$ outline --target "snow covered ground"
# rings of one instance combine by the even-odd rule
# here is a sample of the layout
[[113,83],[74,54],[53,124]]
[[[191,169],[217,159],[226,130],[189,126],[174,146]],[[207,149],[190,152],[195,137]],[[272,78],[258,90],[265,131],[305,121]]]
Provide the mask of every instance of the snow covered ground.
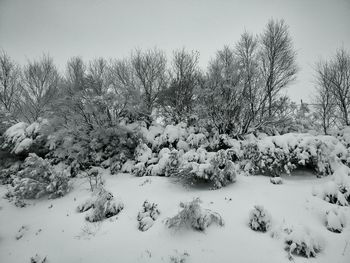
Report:
[[[111,175],[106,171],[103,176],[105,180],[105,188],[112,192],[114,196],[123,200],[125,207],[118,215],[98,223],[90,223],[84,220],[85,214],[76,212],[76,207],[87,199],[90,195],[88,182],[83,179],[75,179],[72,191],[62,198],[50,200],[44,199],[29,201],[30,205],[24,208],[16,207],[5,199],[0,199],[0,263],[17,263],[30,262],[30,258],[37,254],[48,259],[48,263],[75,262],[93,263],[100,262],[210,262],[289,262],[281,229],[286,226],[305,226],[323,242],[325,248],[314,258],[293,257],[295,262],[350,262],[350,228],[347,224],[342,233],[332,233],[325,227],[325,215],[327,210],[337,206],[312,195],[313,189],[329,181],[330,177],[319,178],[305,171],[299,171],[295,176],[283,177],[283,184],[277,185],[270,183],[270,178],[263,176],[238,176],[236,182],[218,190],[210,190],[203,186],[190,187],[182,185],[173,178],[163,177],[137,177],[127,174]],[[214,225],[202,232],[191,230],[175,231],[166,227],[163,220],[174,215],[180,210],[180,201],[190,201],[196,197],[200,197],[204,207],[219,213],[226,223],[223,227]],[[264,234],[251,230],[248,225],[249,212],[256,205],[262,205],[272,215],[272,229]],[[152,227],[146,233],[138,230],[137,215],[146,199],[157,204],[161,214]],[[350,207],[340,207],[346,218],[346,222],[350,223]],[[6,186],[0,186],[0,196],[6,193]],[[21,234],[17,233],[23,227]]]

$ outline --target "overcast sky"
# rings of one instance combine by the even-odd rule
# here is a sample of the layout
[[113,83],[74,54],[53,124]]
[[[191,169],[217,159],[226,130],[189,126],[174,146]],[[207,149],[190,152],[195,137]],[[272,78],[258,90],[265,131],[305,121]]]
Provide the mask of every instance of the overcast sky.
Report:
[[350,0],[246,0],[242,1],[230,0],[95,0],[0,0],[0,47],[21,64],[40,55],[44,52],[51,55],[61,70],[70,56],[80,55],[86,60],[99,56],[120,58],[128,55],[132,49],[157,47],[163,49],[170,55],[173,49],[184,47],[198,50],[201,55],[200,64],[204,69],[217,50],[226,45],[232,45],[237,41],[244,30],[257,34],[261,33],[269,18],[283,18],[290,27],[290,31],[298,56],[297,61],[300,68],[297,81],[289,87],[287,92],[296,101],[303,99],[309,101],[312,96],[314,75],[313,70],[316,61],[322,58],[326,58],[333,54],[337,48],[343,46],[350,52]]

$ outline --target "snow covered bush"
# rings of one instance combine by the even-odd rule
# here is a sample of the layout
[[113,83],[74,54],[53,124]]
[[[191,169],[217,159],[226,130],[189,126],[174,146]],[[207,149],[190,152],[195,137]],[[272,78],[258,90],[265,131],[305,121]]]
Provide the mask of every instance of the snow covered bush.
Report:
[[271,225],[271,217],[268,211],[265,210],[263,206],[256,205],[252,211],[250,212],[249,219],[249,225],[252,230],[258,231],[265,232],[270,229]]
[[220,226],[224,226],[224,222],[222,218],[219,214],[208,209],[204,209],[200,206],[201,201],[198,197],[192,201],[188,203],[180,203],[180,206],[182,209],[178,214],[173,217],[166,220],[165,223],[169,228],[173,228],[177,229],[186,228],[190,227],[200,231],[203,231],[212,224],[214,223]]
[[350,203],[350,168],[342,164],[341,164],[336,167],[334,174],[332,176],[332,180],[324,184],[314,195],[317,195],[326,201],[330,203],[335,204],[342,206],[348,206]]
[[154,223],[160,214],[160,212],[158,208],[157,209],[157,204],[153,203],[151,203],[146,200],[143,204],[142,209],[138,214],[137,219],[139,222],[139,227],[138,225],[139,230],[143,231],[147,231],[150,227],[152,227]]
[[105,169],[109,167],[112,173],[119,172],[126,161],[132,158],[138,141],[138,134],[136,131],[122,125],[114,127],[102,128],[92,130],[80,129],[79,127],[75,129],[62,129],[48,137],[48,144],[50,148],[50,151],[46,157],[52,162],[55,163],[63,162],[71,167],[71,173],[74,177],[80,171],[84,171],[89,169],[93,166],[103,166]]
[[0,185],[7,184],[11,184],[15,176],[20,169],[20,163],[16,162],[9,167],[5,169],[1,169],[0,167]]
[[210,170],[209,175],[210,173],[209,180],[210,180],[214,183],[214,187],[216,188],[220,188],[229,184],[233,182],[235,182],[237,174],[240,172],[240,167],[232,162],[230,159],[229,151],[225,150],[219,150],[213,157],[210,162]]
[[45,160],[33,153],[31,153],[24,161],[22,169],[16,174],[14,179],[12,183],[13,185],[12,193],[17,197],[26,199],[39,198],[47,194],[49,198],[55,198],[60,197],[64,195],[68,192],[69,188],[68,182],[69,178],[63,173],[59,173],[54,170],[47,160]]
[[317,237],[308,229],[304,227],[300,227],[298,228],[292,228],[287,236],[286,235],[285,241],[286,247],[284,248],[288,251],[290,259],[293,259],[293,255],[297,255],[309,258],[312,257],[316,257],[317,253],[319,253],[323,248],[323,241],[321,238]]
[[26,155],[31,152],[35,153],[39,155],[44,155],[48,150],[46,146],[47,136],[47,130],[50,124],[49,124],[48,120],[39,118],[38,120],[30,125],[24,122],[20,122],[8,128],[4,134],[4,141],[2,145],[2,148],[16,155]]
[[270,182],[273,184],[283,184],[283,181],[281,177],[272,177],[271,179],[270,177]]
[[95,189],[93,193],[93,197],[87,200],[82,204],[77,207],[77,212],[84,212],[90,210],[90,212],[86,215],[85,219],[90,222],[94,222],[101,221],[106,218],[108,218],[118,214],[124,207],[124,204],[119,200],[116,201],[111,193],[106,190],[102,187],[98,187],[100,188]]
[[284,173],[290,174],[291,171],[299,167],[311,167],[319,176],[330,175],[334,171],[334,167],[340,162],[345,162],[349,157],[349,153],[347,147],[343,144],[335,137],[322,135],[316,136],[308,134],[302,134],[290,133],[276,136],[269,136],[259,139],[252,139],[242,142],[242,147],[245,171],[246,170],[254,174],[258,173],[267,174],[274,176],[278,176]]
[[225,150],[220,150],[217,152],[207,152],[204,148],[200,148],[196,150],[191,150],[182,155],[180,159],[180,164],[177,173],[174,173],[174,175],[186,180],[190,181],[192,183],[197,180],[204,180],[209,181],[213,183],[213,188],[216,189],[223,187],[233,182],[235,182],[237,174],[242,173],[239,163],[235,163],[231,161],[231,149]]
[[47,256],[43,257],[39,256],[37,253],[35,256],[30,258],[30,263],[46,263],[47,261]]
[[176,250],[176,254],[175,255],[171,255],[170,258],[169,257],[171,263],[183,263],[187,262],[187,258],[191,255],[189,253],[185,251],[182,253],[181,253]]
[[335,209],[332,209],[328,211],[327,210],[325,218],[325,222],[327,229],[333,232],[337,233],[341,233],[344,227],[345,227],[346,219],[344,214],[340,211]]

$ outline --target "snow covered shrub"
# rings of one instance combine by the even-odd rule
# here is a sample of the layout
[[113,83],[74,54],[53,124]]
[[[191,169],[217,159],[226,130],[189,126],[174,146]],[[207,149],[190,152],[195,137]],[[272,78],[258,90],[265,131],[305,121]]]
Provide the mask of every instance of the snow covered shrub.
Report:
[[45,160],[33,153],[30,153],[23,163],[23,169],[18,172],[17,173],[13,181],[13,194],[18,197],[28,199],[35,198],[39,198],[47,194],[49,198],[55,198],[60,197],[64,195],[68,192],[69,188],[68,184],[69,178],[63,173],[59,173],[54,170],[47,160]]
[[252,211],[250,212],[249,219],[249,225],[251,229],[257,231],[266,232],[271,226],[271,217],[268,211],[265,210],[263,206],[256,205]]
[[150,227],[152,227],[155,221],[158,217],[160,213],[159,209],[157,208],[157,204],[153,203],[151,203],[146,200],[143,204],[142,209],[138,214],[137,219],[139,222],[139,230],[143,231],[147,231]]
[[339,130],[335,133],[332,135],[334,136],[344,145],[347,150],[347,155],[343,159],[343,163],[345,163],[349,168],[350,166],[350,126],[348,126],[344,128],[340,130]]
[[345,226],[345,222],[346,220],[344,215],[341,211],[334,209],[332,209],[328,211],[327,210],[326,215],[325,222],[327,229],[333,232],[337,233],[341,233],[343,229]]
[[84,218],[88,221],[93,222],[102,221],[103,219],[111,217],[118,214],[124,207],[124,204],[120,201],[115,201],[113,195],[102,187],[98,187],[100,188],[95,189],[93,193],[93,197],[89,199],[82,204],[77,207],[77,212],[83,212],[87,211],[91,209],[90,213]]
[[190,256],[188,252],[184,251],[183,253],[179,253],[177,250],[175,255],[171,255],[170,258],[170,262],[173,263],[184,263],[186,262],[188,257]]
[[7,184],[11,184],[15,176],[20,169],[20,165],[17,161],[17,163],[12,164],[9,168],[3,169],[0,168],[0,185]]
[[285,241],[286,245],[285,249],[288,251],[290,259],[293,259],[293,254],[309,258],[312,257],[316,257],[317,253],[319,253],[323,248],[323,241],[319,238],[315,236],[311,233],[309,229],[300,227],[291,229],[290,233],[286,236]]
[[210,180],[214,183],[214,187],[218,189],[229,184],[233,182],[235,182],[237,174],[238,173],[240,172],[240,167],[232,162],[229,157],[229,152],[224,150],[219,150],[213,157],[210,162],[210,166],[211,164],[209,175],[210,173],[209,180]]
[[270,182],[273,184],[282,184],[283,182],[282,178],[280,177],[272,177],[271,179],[270,177]]
[[335,204],[342,206],[348,206],[350,203],[350,168],[346,166],[341,164],[336,168],[334,173],[332,176],[332,180],[324,184],[316,195],[319,195],[321,198],[330,203]]
[[47,258],[46,256],[42,258],[42,257],[37,254],[35,256],[30,258],[30,263],[45,263],[47,262]]
[[51,135],[49,138],[50,153],[46,156],[54,163],[63,162],[71,167],[71,172],[73,176],[82,171],[87,170],[94,166],[102,166],[105,168],[110,168],[112,173],[119,172],[125,162],[133,157],[136,146],[137,146],[138,136],[137,132],[121,125],[113,127],[101,128],[92,130],[80,129],[79,127],[75,129],[62,129]]
[[26,155],[31,152],[35,153],[39,155],[45,155],[48,151],[46,146],[47,136],[47,130],[49,126],[49,122],[45,119],[38,118],[38,120],[30,125],[24,122],[20,122],[8,128],[4,134],[4,141],[2,145],[2,148],[16,155]]
[[335,137],[322,135],[316,136],[308,134],[300,134],[291,133],[287,134],[274,136],[269,136],[259,139],[253,139],[242,142],[243,158],[245,161],[244,166],[246,170],[254,174],[258,173],[267,174],[274,176],[278,176],[284,173],[290,174],[291,171],[299,167],[308,167],[314,169],[317,174],[321,176],[328,175],[332,173],[336,164],[340,162],[344,162],[347,158],[348,152],[347,148]]
[[207,152],[204,148],[200,148],[196,150],[192,149],[181,156],[179,166],[177,169],[178,172],[173,172],[174,175],[192,183],[196,181],[202,179],[213,183],[213,188],[217,189],[227,185],[235,181],[237,175],[242,171],[239,164],[231,162],[231,149],[225,150],[220,150],[217,152]]
[[224,226],[224,222],[222,218],[219,214],[208,209],[204,209],[200,206],[201,201],[198,197],[192,201],[188,203],[180,203],[180,206],[182,209],[178,214],[171,218],[168,218],[164,223],[170,228],[180,229],[183,228],[191,227],[197,230],[203,231],[212,224],[214,223],[220,226]]

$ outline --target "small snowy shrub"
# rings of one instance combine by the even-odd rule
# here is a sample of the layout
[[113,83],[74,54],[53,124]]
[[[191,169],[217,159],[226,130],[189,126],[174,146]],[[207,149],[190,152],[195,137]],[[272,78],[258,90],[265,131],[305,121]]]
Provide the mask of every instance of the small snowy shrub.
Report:
[[209,180],[213,181],[215,189],[216,188],[217,189],[227,185],[233,182],[235,182],[237,174],[238,173],[240,172],[240,167],[234,164],[229,158],[227,151],[223,150],[219,150],[210,161],[211,169],[210,173]]
[[251,229],[257,231],[266,232],[271,226],[271,217],[269,213],[265,210],[263,206],[256,205],[252,211],[250,212],[249,219],[249,225]]
[[306,228],[293,228],[287,236],[286,235],[285,241],[286,247],[284,248],[288,251],[290,259],[293,259],[293,255],[297,255],[309,258],[312,257],[316,257],[317,253],[319,253],[323,248],[323,243],[321,239],[315,236]]
[[180,206],[182,209],[178,214],[173,217],[166,220],[165,223],[169,228],[173,228],[177,229],[186,228],[190,227],[200,231],[203,231],[212,224],[214,223],[220,226],[224,226],[224,222],[222,218],[219,214],[208,209],[204,209],[200,206],[201,201],[198,197],[192,201],[188,203],[180,203]]
[[326,218],[325,222],[327,229],[333,232],[337,233],[341,233],[343,229],[345,226],[345,222],[346,220],[344,214],[337,210],[333,209],[326,212]]
[[273,184],[282,184],[283,182],[282,178],[280,177],[272,177],[271,179],[270,177],[270,182]]
[[46,256],[43,258],[37,254],[35,256],[30,258],[30,263],[45,263],[47,262],[47,258]]
[[64,195],[68,192],[69,188],[68,183],[69,179],[64,173],[60,173],[56,172],[50,164],[45,160],[33,153],[31,153],[25,160],[23,164],[23,169],[18,172],[17,173],[13,181],[13,193],[16,197],[21,198],[29,199],[34,198],[39,198],[47,194],[49,198],[55,198],[60,197]]
[[155,221],[158,217],[160,213],[159,209],[157,208],[157,204],[153,203],[151,203],[146,200],[143,204],[142,209],[138,214],[137,219],[139,222],[139,230],[143,231],[147,231],[150,227],[152,227]]
[[93,197],[89,199],[82,204],[77,207],[77,212],[83,212],[87,211],[91,209],[89,213],[85,218],[87,221],[92,222],[102,221],[102,220],[116,215],[124,208],[124,204],[120,201],[116,201],[111,193],[105,190],[105,189],[101,187],[94,190]]
[[336,168],[331,181],[328,182],[323,185],[318,194],[321,198],[330,203],[336,204],[342,206],[348,206],[350,202],[350,168],[342,164]]
[[186,262],[188,257],[190,256],[188,252],[184,251],[183,253],[179,253],[177,250],[176,253],[177,254],[170,256],[170,262],[173,263],[184,263]]

